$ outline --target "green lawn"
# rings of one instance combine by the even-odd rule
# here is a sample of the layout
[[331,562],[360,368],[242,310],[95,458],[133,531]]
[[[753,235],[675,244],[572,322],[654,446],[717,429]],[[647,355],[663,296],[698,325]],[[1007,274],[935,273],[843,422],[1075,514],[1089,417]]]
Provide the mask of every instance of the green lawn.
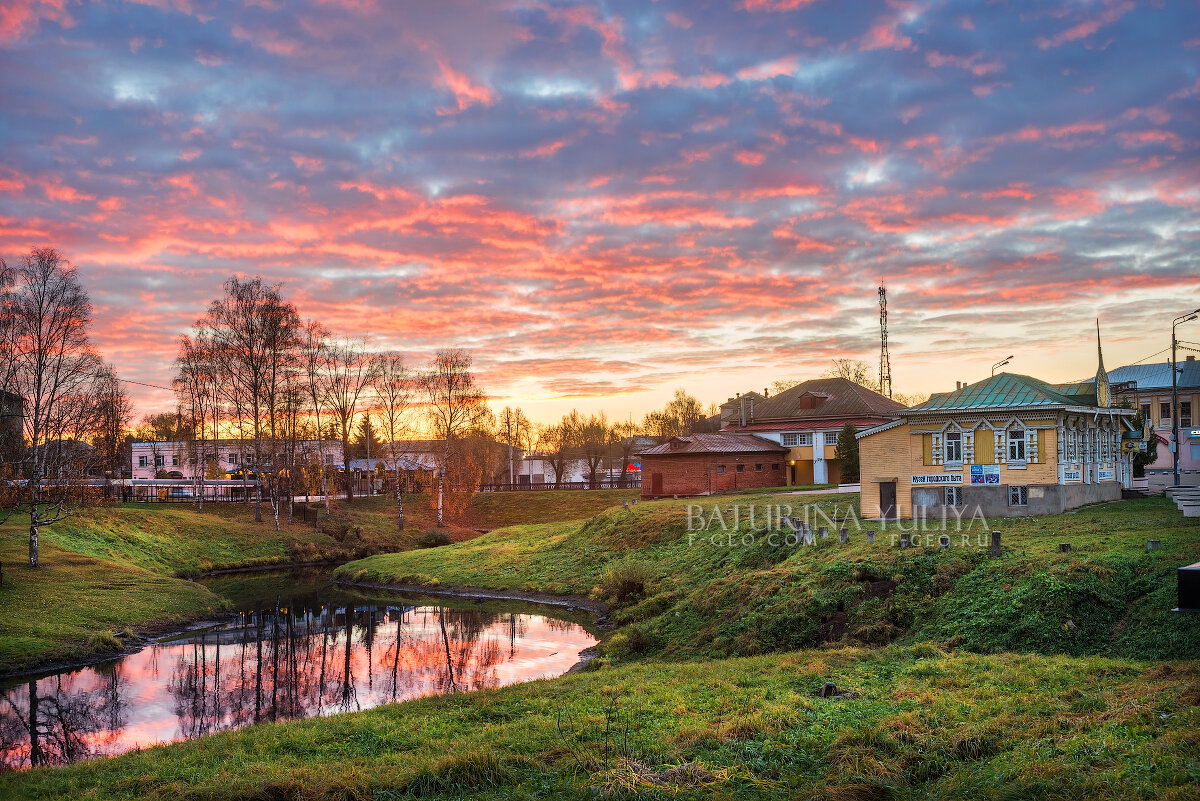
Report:
[[[718,499],[727,523],[732,524],[731,506],[741,506],[739,529],[724,534],[711,513],[713,499],[704,503],[706,530],[688,532],[688,501],[658,501],[602,513],[585,523],[517,526],[446,548],[376,556],[342,566],[335,575],[349,581],[481,586],[588,595],[617,603],[614,619],[627,627],[609,646],[618,651],[629,638],[636,649],[677,658],[740,656],[818,646],[830,642],[876,645],[928,640],[982,652],[1018,651],[1122,656],[1145,659],[1200,657],[1200,616],[1174,614],[1176,567],[1200,560],[1200,521],[1184,519],[1171,502],[1158,498],[1134,500],[1043,518],[993,520],[959,533],[950,525],[953,546],[945,553],[936,546],[941,524],[920,532],[923,547],[901,550],[893,544],[894,529],[880,529],[876,544],[868,546],[864,533],[854,530],[849,546],[838,545],[835,531],[817,546],[789,547],[752,532],[745,505],[755,503],[760,527],[765,506],[813,504],[823,510],[857,510],[857,495],[787,496],[750,495]],[[986,547],[990,530],[1002,531],[1005,556],[991,560]],[[1161,550],[1147,551],[1149,538],[1162,540]],[[632,589],[618,581],[626,573],[635,579]],[[1061,542],[1073,545],[1070,554],[1057,553]]]
[[[247,729],[95,762],[0,776],[0,798],[256,799],[543,798],[1105,799],[1200,798],[1200,616],[1173,614],[1176,567],[1200,560],[1200,521],[1186,519],[1165,499],[1136,499],[1051,517],[978,522],[943,552],[937,545],[941,524],[922,529],[920,546],[902,550],[879,524],[874,546],[854,524],[850,544],[838,545],[836,529],[815,547],[768,541],[761,533],[765,505],[784,504],[841,516],[857,511],[857,495],[798,496],[751,494],[703,501],[702,531],[689,528],[689,500],[594,508],[589,519],[566,520],[586,507],[555,496],[531,513],[552,521],[515,526],[445,547],[372,556],[339,568],[340,578],[358,581],[482,586],[590,595],[610,602],[617,627],[585,672],[508,688],[425,699],[359,713]],[[363,540],[383,535],[386,500],[372,499],[346,515]],[[515,493],[482,500],[495,521],[535,499]],[[120,592],[141,593],[164,575],[130,563],[136,574]],[[104,600],[114,589],[81,584],[72,609]],[[0,598],[31,631],[31,616],[19,611],[28,591]],[[832,700],[813,696],[826,680],[856,695]],[[222,558],[207,546],[174,545],[195,560]],[[990,530],[1002,531],[1005,553],[993,560],[986,547]],[[66,571],[84,557],[57,551],[49,569]],[[137,559],[168,568],[166,544]],[[728,524],[739,505],[737,530],[723,531],[711,511],[715,502]],[[41,603],[52,610],[58,603],[47,583]],[[208,598],[186,598],[162,604],[206,604]],[[13,534],[3,544],[15,553],[21,540]],[[80,572],[95,581],[95,565],[83,564]]]
[[[0,797],[12,799],[224,799],[577,798],[1076,799],[1195,798],[1200,775],[1200,670],[1187,663],[1151,664],[1109,659],[948,653],[929,645],[880,649],[847,648],[688,664],[640,663],[494,690],[437,697],[351,714],[254,728],[52,770],[0,775]],[[811,695],[828,680],[858,697],[825,699]]]

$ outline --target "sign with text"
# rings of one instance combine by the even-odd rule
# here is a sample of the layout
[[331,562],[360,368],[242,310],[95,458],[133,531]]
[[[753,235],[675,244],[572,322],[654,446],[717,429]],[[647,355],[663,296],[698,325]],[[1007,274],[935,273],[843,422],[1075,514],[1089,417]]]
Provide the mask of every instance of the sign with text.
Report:
[[1123,440],[1121,444],[1122,450],[1124,452],[1143,452],[1147,450],[1147,444],[1145,440]]
[[911,482],[913,486],[944,485],[963,484],[963,474],[953,473],[946,473],[944,474],[934,474],[912,475]]
[[1097,469],[1097,480],[1100,481],[1115,480],[1115,471],[1112,469]]
[[1082,472],[1079,470],[1064,470],[1064,480],[1078,482],[1082,480]]
[[998,465],[972,465],[970,469],[970,485],[1000,485],[1000,469]]

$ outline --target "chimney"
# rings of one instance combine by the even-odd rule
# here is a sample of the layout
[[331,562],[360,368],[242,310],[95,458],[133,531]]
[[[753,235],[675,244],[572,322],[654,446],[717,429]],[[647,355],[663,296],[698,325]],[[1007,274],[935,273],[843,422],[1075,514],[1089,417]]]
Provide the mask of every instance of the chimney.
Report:
[[753,423],[754,417],[754,399],[752,396],[750,399],[749,416],[749,420]]
[[[769,398],[769,388],[764,388],[764,398]],[[1192,357],[1189,356],[1189,360],[1192,360]]]
[[956,381],[956,391],[961,389],[961,381]]
[[739,392],[740,408],[740,423],[743,428],[746,424],[746,408],[745,399],[741,397]]
[[1195,355],[1193,354],[1188,354],[1185,359],[1185,361],[1190,362],[1194,362],[1195,360]]

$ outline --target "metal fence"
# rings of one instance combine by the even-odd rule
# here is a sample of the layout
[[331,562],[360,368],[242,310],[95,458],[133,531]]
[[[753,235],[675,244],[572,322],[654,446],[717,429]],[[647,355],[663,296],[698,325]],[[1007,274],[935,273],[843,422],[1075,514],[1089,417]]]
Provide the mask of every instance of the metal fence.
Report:
[[479,487],[481,492],[535,491],[558,490],[597,490],[620,489],[638,489],[642,486],[640,478],[627,478],[623,480],[619,478],[607,479],[598,479],[594,482],[582,481],[549,482],[541,483],[498,483],[484,484]]

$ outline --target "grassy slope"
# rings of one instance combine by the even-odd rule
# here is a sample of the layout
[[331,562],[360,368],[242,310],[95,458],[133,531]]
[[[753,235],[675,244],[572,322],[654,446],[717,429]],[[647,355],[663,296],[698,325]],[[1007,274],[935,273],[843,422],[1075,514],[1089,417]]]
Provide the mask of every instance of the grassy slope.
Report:
[[0,595],[0,672],[13,671],[51,662],[75,660],[113,649],[113,641],[92,638],[148,623],[166,623],[202,617],[220,608],[221,600],[200,585],[163,575],[129,563],[124,565],[64,550],[42,538],[42,567],[35,571],[26,567],[27,541],[11,536],[6,530],[0,538],[0,559],[5,565]]
[[[817,547],[773,547],[760,536],[750,547],[713,545],[710,533],[688,534],[685,501],[663,501],[602,513],[586,523],[514,527],[447,548],[371,557],[339,568],[338,577],[376,582],[460,584],[606,596],[606,571],[631,559],[649,577],[645,594],[621,604],[614,618],[629,627],[610,641],[610,650],[618,651],[628,644],[678,658],[738,656],[816,646],[830,641],[870,644],[927,639],[980,652],[1019,651],[1123,656],[1146,659],[1200,657],[1200,618],[1173,613],[1176,567],[1200,560],[1200,522],[1186,519],[1165,499],[1142,499],[1052,517],[990,521],[989,529],[1002,531],[1007,556],[993,561],[973,537],[986,535],[978,524],[966,548],[957,533],[949,553],[934,547],[901,550],[890,545],[891,531],[870,547],[857,532],[848,546],[838,546],[835,536]],[[845,509],[857,496],[721,498],[721,505],[819,502]],[[1160,551],[1146,551],[1149,537],[1163,541]],[[1056,553],[1060,541],[1073,544],[1070,554]],[[745,520],[736,541],[751,530]]]
[[[56,770],[0,775],[0,798],[312,799],[632,797],[635,793],[596,794],[598,788],[635,790],[638,798],[673,797],[680,786],[663,777],[659,786],[637,781],[638,770],[615,757],[618,745],[654,771],[685,762],[698,763],[707,774],[707,787],[682,797],[876,799],[1195,798],[1200,775],[1200,672],[1193,664],[1148,665],[1110,659],[949,654],[931,647],[892,648],[877,650],[839,649],[691,664],[642,663],[490,691],[437,697],[353,714],[255,728]],[[820,699],[810,694],[826,680],[862,694],[852,699]],[[614,708],[634,726],[606,726]]]
[[[16,515],[0,528],[0,562],[6,567],[0,597],[0,673],[111,651],[118,644],[106,635],[145,625],[171,623],[208,616],[221,608],[222,599],[196,584],[172,577],[220,568],[280,564],[408,548],[432,519],[427,496],[406,497],[409,525],[403,535],[395,529],[391,498],[363,498],[340,506],[322,534],[300,521],[276,533],[268,506],[264,523],[254,524],[250,508],[239,504],[209,504],[202,515],[186,504],[132,504],[97,507],[41,530],[42,567],[35,571],[27,569],[27,518]],[[543,519],[592,512],[621,499],[625,495],[562,492],[522,494],[523,498],[479,496],[472,514],[489,526],[511,518],[523,504]],[[459,538],[475,532],[461,526],[450,530]]]

